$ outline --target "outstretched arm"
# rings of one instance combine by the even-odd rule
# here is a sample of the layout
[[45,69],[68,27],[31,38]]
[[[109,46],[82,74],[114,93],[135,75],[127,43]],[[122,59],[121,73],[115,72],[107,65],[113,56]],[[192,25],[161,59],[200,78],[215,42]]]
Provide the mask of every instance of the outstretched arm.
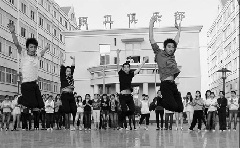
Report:
[[70,57],[73,61],[71,66],[75,66],[75,57],[74,56],[70,56]]
[[134,71],[134,76],[139,73],[141,69],[148,59],[148,57],[145,57],[143,62],[142,63],[138,68],[138,69]]
[[177,44],[179,43],[180,34],[181,30],[181,21],[178,25],[177,22],[177,20],[175,18],[175,26],[178,30],[177,34],[174,39]]
[[118,48],[117,50],[117,71],[119,72],[121,68],[120,69],[119,62],[120,64],[119,53],[121,52]]
[[50,49],[50,44],[47,44],[44,49],[40,52],[40,56],[43,57],[46,51]]
[[156,43],[154,39],[153,30],[154,24],[156,20],[157,22],[157,17],[156,16],[152,16],[150,20],[149,27],[149,40],[151,44],[152,44]]
[[21,54],[22,50],[22,48],[19,43],[17,37],[15,33],[15,25],[11,23],[10,24],[9,22],[8,27],[12,35],[13,41],[18,50],[18,53]]

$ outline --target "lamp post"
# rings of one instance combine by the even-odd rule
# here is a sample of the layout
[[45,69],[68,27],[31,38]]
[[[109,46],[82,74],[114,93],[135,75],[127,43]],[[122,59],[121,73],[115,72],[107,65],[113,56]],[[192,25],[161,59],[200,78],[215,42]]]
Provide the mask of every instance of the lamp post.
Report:
[[225,93],[225,87],[226,73],[228,72],[232,72],[226,68],[223,68],[219,70],[216,72],[221,72],[222,73],[223,85],[223,90]]
[[18,90],[18,96],[20,94],[19,91],[20,92],[19,88],[20,86],[20,81],[21,83],[20,79],[20,75],[21,76],[19,72],[17,75],[17,80]]

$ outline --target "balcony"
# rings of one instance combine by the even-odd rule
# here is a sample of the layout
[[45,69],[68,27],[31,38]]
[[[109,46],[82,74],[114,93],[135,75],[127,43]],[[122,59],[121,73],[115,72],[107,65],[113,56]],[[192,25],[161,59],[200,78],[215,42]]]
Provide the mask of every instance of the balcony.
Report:
[[[104,83],[103,82],[103,69],[105,72],[105,82],[106,84],[110,84],[119,83],[117,68],[117,65],[115,64],[111,64],[107,65],[102,65],[88,68],[88,70],[91,74],[92,75],[91,80],[91,85],[100,84]],[[159,77],[158,71],[158,67],[156,63],[146,63],[141,69],[139,73],[133,79],[132,83],[145,83],[143,82],[150,83],[155,83],[155,80],[158,84],[160,82]],[[131,65],[131,70],[135,70],[142,64],[140,63],[130,63]],[[155,75],[155,68],[157,72],[156,73],[156,78]],[[179,69],[181,69],[181,66],[178,66]],[[120,66],[121,68],[121,65]]]

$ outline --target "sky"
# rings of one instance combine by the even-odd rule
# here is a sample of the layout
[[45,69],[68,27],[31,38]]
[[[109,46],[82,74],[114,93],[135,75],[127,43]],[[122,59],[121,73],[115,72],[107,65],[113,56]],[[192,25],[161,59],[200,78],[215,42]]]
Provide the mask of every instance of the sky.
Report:
[[148,27],[150,18],[154,12],[159,12],[162,16],[161,20],[160,27],[166,27],[174,25],[174,13],[178,11],[185,12],[185,17],[182,22],[182,26],[186,27],[189,26],[203,26],[202,30],[200,34],[200,46],[207,46],[207,32],[213,23],[217,16],[219,0],[83,0],[55,0],[55,2],[59,4],[60,7],[69,6],[73,6],[76,14],[76,18],[81,17],[88,17],[89,30],[96,29],[104,29],[103,21],[104,21],[103,15],[112,15],[112,19],[114,22],[111,28],[128,28],[128,19],[127,14],[132,13],[136,13],[136,18],[138,21],[135,27]]

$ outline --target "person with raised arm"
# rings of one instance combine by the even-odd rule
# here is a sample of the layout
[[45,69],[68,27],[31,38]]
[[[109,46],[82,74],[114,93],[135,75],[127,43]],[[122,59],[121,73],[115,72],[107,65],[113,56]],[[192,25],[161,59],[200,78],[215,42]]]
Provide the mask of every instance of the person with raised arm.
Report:
[[[127,115],[133,117],[135,111],[135,107],[132,94],[132,85],[131,87],[132,78],[139,73],[141,69],[148,59],[148,57],[145,57],[143,62],[142,63],[138,68],[138,69],[134,71],[130,71],[130,62],[127,62],[123,64],[122,68],[120,68],[119,63],[119,55],[120,51],[118,48],[117,53],[117,68],[119,77],[120,87],[119,101],[121,106],[123,116],[120,122],[121,127],[123,125],[124,124],[122,124]],[[122,129],[123,127],[120,128]]]
[[177,66],[174,53],[175,53],[179,41],[181,29],[181,21],[178,25],[176,19],[175,20],[175,27],[178,29],[177,34],[175,37],[175,39],[171,39],[169,38],[164,41],[164,50],[161,50],[154,39],[153,31],[154,23],[158,19],[157,16],[152,16],[150,20],[149,27],[149,40],[150,42],[155,55],[155,60],[158,65],[161,83],[160,86],[160,90],[162,94],[162,100],[160,103],[161,106],[170,111],[178,112],[182,112],[183,110],[183,106],[182,99],[174,80],[179,75],[180,71]]
[[50,46],[48,43],[45,48],[41,52],[37,52],[38,45],[38,41],[34,38],[28,38],[26,41],[26,51],[22,49],[22,48],[19,42],[15,33],[15,27],[13,23],[8,23],[8,27],[12,35],[13,41],[15,45],[17,48],[18,52],[21,56],[22,68],[21,66],[22,72],[22,77],[21,92],[22,96],[20,100],[19,99],[19,104],[29,108],[42,108],[44,107],[44,103],[41,97],[41,93],[39,89],[39,87],[37,83],[38,77],[39,61],[40,57],[43,57],[46,51],[49,50]]

